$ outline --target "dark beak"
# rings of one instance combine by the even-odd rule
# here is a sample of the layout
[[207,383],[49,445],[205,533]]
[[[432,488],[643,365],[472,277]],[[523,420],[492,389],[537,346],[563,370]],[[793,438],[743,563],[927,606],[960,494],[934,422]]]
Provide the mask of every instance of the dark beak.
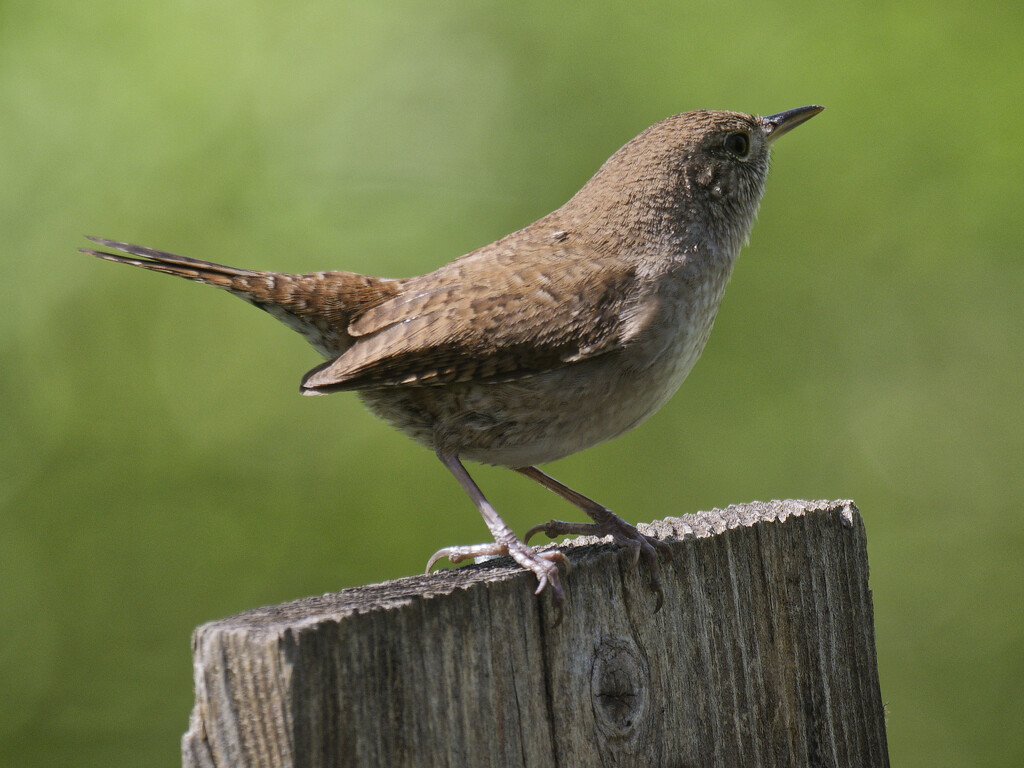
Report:
[[766,134],[768,143],[772,143],[779,137],[816,115],[823,110],[824,106],[812,105],[792,109],[772,115],[759,118],[761,124]]

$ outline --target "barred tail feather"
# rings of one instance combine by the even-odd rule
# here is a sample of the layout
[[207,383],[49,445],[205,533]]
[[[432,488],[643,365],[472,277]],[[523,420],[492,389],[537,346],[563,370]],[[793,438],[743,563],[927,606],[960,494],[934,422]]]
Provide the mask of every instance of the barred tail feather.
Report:
[[87,238],[117,253],[104,250],[80,249],[85,253],[109,261],[126,264],[222,288],[267,312],[301,334],[324,358],[333,359],[350,347],[353,339],[347,330],[354,316],[394,295],[401,281],[389,280],[340,271],[305,274],[293,274],[241,269],[123,242],[94,237]]

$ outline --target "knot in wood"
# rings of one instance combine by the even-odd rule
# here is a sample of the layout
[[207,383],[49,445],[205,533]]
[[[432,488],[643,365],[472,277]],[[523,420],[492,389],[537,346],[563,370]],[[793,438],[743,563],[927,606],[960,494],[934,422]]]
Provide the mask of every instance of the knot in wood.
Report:
[[646,662],[631,639],[620,637],[604,637],[595,649],[591,668],[592,706],[597,727],[605,738],[624,739],[636,733],[647,711],[649,696],[649,674]]

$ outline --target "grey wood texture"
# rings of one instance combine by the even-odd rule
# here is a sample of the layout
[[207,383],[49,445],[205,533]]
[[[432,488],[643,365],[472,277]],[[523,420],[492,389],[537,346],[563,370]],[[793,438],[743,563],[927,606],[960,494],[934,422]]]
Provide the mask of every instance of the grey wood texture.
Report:
[[852,501],[786,501],[732,506],[641,526],[672,543],[673,558],[660,557],[666,602],[657,614],[644,568],[634,566],[627,550],[583,538],[563,545],[574,567],[564,580],[567,596],[560,624],[549,596],[534,597],[535,579],[507,559],[342,591],[251,611],[198,627],[193,638],[196,702],[182,746],[185,767],[262,766],[725,766],[888,766],[885,726],[878,679],[864,525]]

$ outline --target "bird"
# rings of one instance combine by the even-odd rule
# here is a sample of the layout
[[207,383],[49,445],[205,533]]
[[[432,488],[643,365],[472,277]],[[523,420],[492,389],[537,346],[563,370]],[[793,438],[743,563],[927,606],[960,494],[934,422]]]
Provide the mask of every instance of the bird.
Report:
[[[536,468],[624,434],[658,411],[678,389],[704,349],[740,249],[746,243],[762,197],[773,142],[824,109],[814,104],[764,116],[715,109],[679,113],[651,126],[616,151],[565,205],[523,228],[420,276],[384,279],[340,270],[297,274],[236,268],[115,240],[89,237],[102,248],[79,249],[90,255],[215,286],[249,302],[298,332],[325,360],[302,377],[300,391],[307,396],[354,390],[369,410],[433,452],[468,494],[490,531],[493,543],[445,547],[428,559],[427,572],[442,558],[454,563],[485,556],[507,555],[537,577],[537,595],[549,589],[560,610],[565,598],[558,566],[569,564],[561,550],[529,546],[532,535],[588,534],[607,537],[631,550],[634,568],[645,558],[658,611],[663,601],[658,556],[668,545]],[[510,468],[559,495],[591,518],[585,523],[552,520],[532,527],[522,539],[507,525],[466,470],[464,460]]]

